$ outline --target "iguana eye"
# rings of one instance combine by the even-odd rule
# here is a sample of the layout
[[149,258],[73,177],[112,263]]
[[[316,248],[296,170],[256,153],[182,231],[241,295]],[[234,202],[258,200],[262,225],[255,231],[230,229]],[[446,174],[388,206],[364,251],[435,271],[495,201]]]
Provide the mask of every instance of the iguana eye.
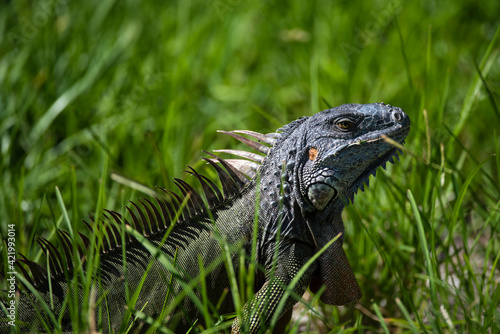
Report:
[[346,120],[341,120],[336,123],[336,124],[339,128],[343,130],[347,130],[351,128],[354,124],[353,122]]

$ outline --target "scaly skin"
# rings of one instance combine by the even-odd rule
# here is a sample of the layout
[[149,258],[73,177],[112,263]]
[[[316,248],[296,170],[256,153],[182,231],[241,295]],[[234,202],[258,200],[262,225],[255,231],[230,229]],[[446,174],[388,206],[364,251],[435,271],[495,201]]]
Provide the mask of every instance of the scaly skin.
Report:
[[[361,292],[342,247],[344,227],[341,217],[342,210],[358,189],[368,182],[368,176],[396,155],[396,149],[380,137],[385,135],[402,144],[409,132],[410,122],[408,117],[401,109],[382,104],[350,104],[327,110],[295,121],[280,129],[280,135],[260,135],[262,140],[274,144],[270,149],[254,142],[248,144],[259,151],[267,153],[265,157],[248,156],[245,152],[236,153],[261,163],[257,171],[260,176],[242,183],[238,170],[249,175],[256,173],[256,163],[226,160],[236,168],[217,173],[225,179],[224,197],[216,189],[204,190],[210,207],[205,207],[201,197],[183,184],[179,187],[184,195],[192,192],[179,223],[175,223],[164,245],[159,245],[172,219],[166,213],[169,208],[160,200],[156,206],[157,212],[146,204],[131,211],[135,217],[129,218],[152,245],[159,247],[161,253],[177,270],[172,274],[146,244],[134,239],[121,246],[110,245],[102,255],[100,264],[101,286],[97,290],[97,299],[107,297],[98,327],[102,332],[122,331],[130,324],[130,320],[122,321],[127,314],[125,295],[125,286],[134,293],[149,263],[151,265],[134,307],[154,319],[158,317],[164,305],[169,305],[192,284],[195,291],[171,310],[165,325],[179,332],[187,331],[196,318],[200,324],[204,323],[194,296],[201,297],[203,290],[211,306],[220,302],[219,314],[234,312],[235,305],[230,292],[221,302],[220,297],[231,284],[227,271],[231,263],[238,278],[240,270],[248,270],[252,254],[255,259],[255,296],[242,308],[243,319],[236,319],[232,326],[232,333],[259,333],[268,329],[274,316],[281,319],[277,325],[281,331],[290,318],[293,305],[298,301],[292,295],[301,296],[309,286],[313,293],[326,286],[320,298],[326,304],[341,305],[360,299]],[[40,329],[40,318],[36,315],[35,308],[40,309],[39,301],[34,308],[28,300],[32,296],[28,292],[22,295],[18,310],[20,320]],[[59,314],[68,289],[64,274],[56,274],[51,278],[55,313]],[[34,285],[45,301],[50,300],[47,278],[33,278]],[[340,235],[299,278],[299,272],[308,261],[340,233]],[[61,321],[63,330],[72,330],[70,315],[66,310]],[[204,282],[205,290],[198,279],[200,262],[208,269]],[[253,235],[257,193],[259,192],[257,236]],[[127,267],[122,263],[122,247],[126,247]],[[108,217],[120,223],[124,219],[109,212]],[[242,253],[246,259],[245,268],[240,268]],[[27,260],[28,266],[33,273],[34,264]],[[256,237],[255,254],[251,251]],[[79,289],[80,299],[87,298]],[[286,290],[296,277],[295,285]],[[0,329],[7,328],[1,320]],[[96,307],[96,320],[100,316]]]
[[[271,267],[275,248],[274,237],[281,219],[281,244],[275,278],[282,284],[265,285],[258,291],[257,296],[272,296],[267,310],[250,318],[251,332],[256,332],[259,323],[263,322],[268,325],[283,291],[282,287],[288,285],[305,262],[331,240],[344,231],[341,213],[348,199],[353,199],[354,193],[365,182],[368,186],[368,176],[396,154],[396,149],[381,139],[382,134],[402,143],[409,132],[410,120],[401,109],[381,104],[346,105],[324,111],[308,118],[301,119],[288,125],[261,168],[261,188],[263,194],[260,207],[262,236],[258,237],[259,247],[264,254],[266,270]],[[324,284],[326,288],[320,299],[327,304],[342,305],[359,299],[362,294],[342,247],[343,235],[321,255],[319,260],[307,270],[293,290],[300,297],[309,285],[314,293]],[[294,301],[288,300],[283,314],[293,307]],[[239,333],[237,321],[233,325],[233,333]],[[281,171],[285,165],[283,175],[276,175],[276,171]],[[284,196],[280,196],[280,186]]]

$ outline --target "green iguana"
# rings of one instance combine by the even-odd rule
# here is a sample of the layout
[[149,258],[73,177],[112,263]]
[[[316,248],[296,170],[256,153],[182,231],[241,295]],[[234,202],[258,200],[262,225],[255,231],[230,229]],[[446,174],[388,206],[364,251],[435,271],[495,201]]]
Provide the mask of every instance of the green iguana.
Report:
[[[258,333],[268,330],[274,315],[282,326],[290,320],[292,307],[308,288],[314,293],[321,293],[320,300],[326,304],[341,305],[359,300],[361,292],[342,246],[344,229],[341,213],[344,207],[375,173],[377,168],[393,161],[399,149],[383,139],[385,135],[401,145],[410,131],[410,119],[401,109],[382,103],[370,104],[347,104],[296,120],[269,135],[248,131],[221,131],[239,140],[259,153],[225,149],[214,152],[240,156],[244,159],[223,159],[210,153],[204,160],[215,169],[220,179],[221,187],[191,168],[187,171],[199,181],[203,194],[199,193],[183,180],[173,179],[181,194],[163,190],[153,199],[142,198],[130,204],[125,215],[105,209],[99,219],[89,225],[91,233],[94,229],[102,231],[100,259],[92,278],[94,295],[78,286],[67,287],[73,275],[75,258],[85,258],[97,240],[80,235],[83,242],[77,242],[65,231],[58,231],[63,251],[58,251],[51,241],[41,238],[36,239],[50,260],[46,269],[21,255],[17,268],[22,273],[15,325],[22,331],[73,331],[67,299],[68,292],[87,303],[93,295],[96,329],[105,333],[124,332],[131,326],[144,331],[156,320],[176,333],[188,332],[193,323],[204,324],[205,320],[199,309],[204,304],[217,315],[235,312],[234,281],[242,273],[253,276],[255,296],[242,307],[241,317],[234,319],[232,333]],[[9,331],[11,318],[5,315],[6,305],[0,310],[0,332]],[[52,308],[54,316],[47,315],[46,307]],[[137,298],[134,305],[126,296]]]

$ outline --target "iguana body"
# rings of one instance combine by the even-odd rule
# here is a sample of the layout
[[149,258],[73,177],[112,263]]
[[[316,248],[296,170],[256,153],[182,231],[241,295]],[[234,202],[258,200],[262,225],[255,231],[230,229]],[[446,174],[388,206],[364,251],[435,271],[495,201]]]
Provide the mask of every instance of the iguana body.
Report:
[[[327,110],[310,117],[301,118],[280,129],[280,133],[265,135],[249,132],[239,132],[258,140],[253,141],[234,132],[227,133],[266,155],[240,151],[220,150],[225,153],[236,154],[250,160],[223,160],[214,156],[206,160],[216,169],[222,183],[222,191],[207,179],[193,170],[188,171],[200,181],[205,195],[199,195],[182,180],[174,180],[183,195],[170,194],[168,200],[158,197],[155,204],[145,199],[131,204],[128,218],[111,211],[104,211],[107,238],[100,256],[96,299],[101,307],[96,308],[97,329],[105,332],[124,331],[132,322],[123,320],[128,312],[125,288],[127,283],[130,296],[142,284],[134,309],[155,320],[161,315],[163,324],[178,333],[186,332],[195,321],[204,323],[203,315],[198,311],[200,303],[209,303],[212,310],[222,314],[235,311],[235,303],[228,289],[231,285],[228,277],[238,277],[241,270],[254,276],[255,297],[243,307],[243,319],[234,320],[231,332],[264,332],[279,308],[278,317],[289,317],[296,299],[288,296],[301,296],[309,286],[314,293],[325,287],[320,299],[327,304],[341,305],[360,299],[361,293],[342,246],[343,235],[335,241],[298,277],[299,271],[319,250],[344,231],[341,213],[345,205],[375,170],[396,155],[397,149],[382,139],[383,134],[402,144],[409,131],[409,118],[401,109],[382,104],[355,105],[351,104]],[[41,238],[39,243],[52,255],[53,261],[59,257],[61,265],[53,264],[51,283],[53,295],[54,314],[58,315],[67,293],[65,265],[70,259],[71,248],[67,246],[63,256],[49,243]],[[49,302],[49,287],[46,271],[25,258],[32,275],[21,269],[45,301]],[[43,329],[35,310],[29,301],[34,295],[24,292],[18,306],[18,319],[30,326]],[[134,226],[148,241],[131,238],[123,244],[117,226],[124,223]],[[71,320],[68,313],[61,320],[62,330],[71,331]],[[126,270],[124,269],[122,247],[126,249]],[[176,298],[182,300],[175,308],[169,309]],[[68,235],[60,231],[63,240],[70,244]],[[157,246],[160,253],[153,255],[151,245]],[[1,319],[0,330],[9,327]],[[286,288],[293,281],[293,288],[286,293]],[[160,312],[165,308],[170,311],[168,316]],[[79,291],[79,299],[89,298]],[[166,259],[172,267],[165,266]],[[252,177],[249,181],[243,174]],[[41,309],[37,300],[36,309]]]

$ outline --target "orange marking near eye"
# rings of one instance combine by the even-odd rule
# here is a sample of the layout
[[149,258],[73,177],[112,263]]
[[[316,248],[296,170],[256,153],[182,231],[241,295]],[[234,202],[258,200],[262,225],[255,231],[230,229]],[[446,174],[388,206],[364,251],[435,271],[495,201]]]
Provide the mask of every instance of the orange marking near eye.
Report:
[[311,148],[309,151],[309,158],[312,162],[313,161],[316,159],[318,153],[316,148]]

